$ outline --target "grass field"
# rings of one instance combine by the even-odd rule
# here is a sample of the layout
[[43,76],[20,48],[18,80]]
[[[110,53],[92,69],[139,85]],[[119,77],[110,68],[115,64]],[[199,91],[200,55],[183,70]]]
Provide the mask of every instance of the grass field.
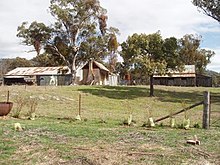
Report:
[[[50,165],[59,164],[94,165],[149,164],[220,164],[220,88],[188,88],[155,86],[155,97],[148,97],[149,93],[149,86],[123,86],[113,87],[107,86],[103,87],[97,86],[79,86],[57,87],[16,86],[0,87],[0,101],[5,101],[7,92],[10,91],[10,101],[14,102],[13,110],[8,116],[0,118],[0,164],[33,164]],[[158,118],[180,110],[195,103],[202,101],[204,91],[211,91],[211,126],[209,130],[201,129],[202,123],[202,115],[203,105],[199,106],[191,110],[176,116],[176,128],[169,128],[169,118],[157,124],[155,128],[143,127],[149,117]],[[31,107],[24,105],[18,119],[13,117],[20,103],[18,98],[25,98],[24,101],[29,102],[30,98],[35,98],[38,102],[35,120],[29,120],[27,115]],[[192,139],[196,134],[202,145],[195,145],[186,144],[186,139]],[[182,129],[181,126],[185,117],[189,118],[191,122],[189,130]],[[122,125],[125,120],[127,120],[131,113],[135,122],[132,126]],[[79,105],[79,94],[81,94],[81,115],[82,121],[74,120],[78,113]],[[20,123],[23,128],[23,131],[15,131],[14,126],[15,123]]]

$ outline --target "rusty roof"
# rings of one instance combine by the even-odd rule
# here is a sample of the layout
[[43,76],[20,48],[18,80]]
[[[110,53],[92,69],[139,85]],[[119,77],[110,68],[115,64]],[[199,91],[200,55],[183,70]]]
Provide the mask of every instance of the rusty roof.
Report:
[[87,62],[82,66],[82,69],[85,69],[86,66],[88,66],[89,62],[92,62],[96,65],[99,69],[109,72],[110,72],[104,65],[96,61],[92,60],[92,61],[91,60]]
[[7,76],[26,76],[43,75],[56,75],[61,74],[60,71],[62,69],[68,69],[68,72],[65,74],[70,74],[70,69],[66,66],[64,67],[19,67],[15,69],[10,71],[6,74],[4,75]]
[[195,66],[196,65],[185,65],[185,66],[184,70],[180,72],[180,71],[173,70],[169,70],[167,74],[163,75],[159,75],[155,74],[154,77],[196,77]]
[[110,71],[102,64],[96,61],[94,61],[94,62],[99,68],[108,72]]

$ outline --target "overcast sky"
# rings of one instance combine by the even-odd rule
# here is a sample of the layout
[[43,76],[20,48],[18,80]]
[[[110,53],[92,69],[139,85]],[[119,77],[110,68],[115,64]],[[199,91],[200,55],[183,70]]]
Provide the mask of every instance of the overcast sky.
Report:
[[[220,24],[213,19],[199,12],[196,7],[192,5],[191,0],[114,0],[100,0],[102,6],[108,10],[108,26],[117,27],[122,35],[118,36],[119,42],[122,42],[126,40],[128,36],[134,33],[144,33],[148,34],[156,32],[159,30],[164,38],[173,36],[179,38],[186,34],[198,34],[203,36],[201,48],[209,49],[215,51],[216,55],[212,59],[212,63],[208,65],[208,69],[220,72]],[[49,3],[50,0],[0,0],[0,58],[24,57],[29,59],[33,57],[34,53],[28,53],[28,51],[34,49],[30,47],[25,47],[20,44],[20,39],[16,37],[17,28],[22,22],[26,21],[30,23],[34,21],[43,22],[48,25],[54,21],[48,11]]]

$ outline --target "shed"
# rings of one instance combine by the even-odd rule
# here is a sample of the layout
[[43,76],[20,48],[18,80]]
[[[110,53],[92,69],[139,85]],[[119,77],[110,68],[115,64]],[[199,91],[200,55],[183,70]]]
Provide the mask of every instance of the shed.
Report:
[[109,70],[102,64],[98,62],[93,60],[89,60],[82,68],[83,72],[83,78],[81,82],[85,85],[106,85],[108,84],[109,74]]
[[69,68],[67,66],[63,66],[61,67],[19,67],[15,69],[10,71],[4,75],[3,80],[5,85],[20,84],[36,84],[40,86],[51,85],[55,86],[60,85],[68,85],[70,84],[72,79],[72,75]]
[[196,74],[196,86],[208,87],[212,87],[212,77],[210,76],[208,76],[200,74]]
[[185,65],[185,69],[182,72],[170,70],[169,71],[167,74],[163,75],[157,75],[159,74],[154,75],[154,84],[157,85],[175,86],[200,86],[211,87],[212,85],[212,78],[208,76],[197,74],[196,73],[195,69],[195,65]]

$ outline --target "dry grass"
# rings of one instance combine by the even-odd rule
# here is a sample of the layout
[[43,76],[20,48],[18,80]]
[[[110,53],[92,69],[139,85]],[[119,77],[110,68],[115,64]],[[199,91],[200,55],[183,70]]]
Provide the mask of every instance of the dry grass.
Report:
[[[37,98],[38,102],[37,108],[35,112],[37,116],[35,121],[28,120],[28,114],[30,107],[26,106],[21,110],[20,119],[11,118],[12,111],[9,116],[0,118],[0,164],[58,164],[94,165],[125,164],[210,164],[220,164],[219,150],[220,128],[219,116],[220,98],[220,88],[191,88],[165,87],[157,86],[155,91],[156,97],[152,98],[148,97],[149,88],[145,86],[133,87],[107,87],[81,86],[59,87],[38,87],[34,86],[25,88],[22,86],[11,86],[7,87],[0,87],[0,100],[5,100],[8,89],[10,92],[10,100],[15,101],[16,97],[21,95],[27,97]],[[188,112],[187,115],[192,122],[190,130],[186,130],[177,128],[169,128],[169,118],[155,128],[151,128],[141,127],[146,121],[150,114],[154,119],[181,109],[185,107],[201,101],[205,90],[210,90],[212,97],[212,113],[211,120],[212,124],[210,130],[196,129],[191,127],[195,124],[201,125],[202,117],[202,105]],[[79,91],[82,95],[82,117],[83,121],[74,121],[75,116],[78,114],[78,103]],[[186,140],[191,138],[196,134],[201,141],[201,146],[191,146],[186,144]],[[131,115],[136,122],[133,126],[129,127],[120,124]],[[12,125],[18,121],[25,129],[21,132],[15,132]],[[184,114],[176,116],[177,124],[181,124],[184,118]],[[15,102],[14,109],[18,106]]]

